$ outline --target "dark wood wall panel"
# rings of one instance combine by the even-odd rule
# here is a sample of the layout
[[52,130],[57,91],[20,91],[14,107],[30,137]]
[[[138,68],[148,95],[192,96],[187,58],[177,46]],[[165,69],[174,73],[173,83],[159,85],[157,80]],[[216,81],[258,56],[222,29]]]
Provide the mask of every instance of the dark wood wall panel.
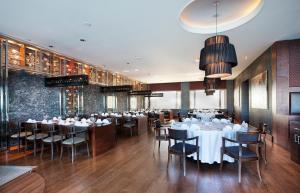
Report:
[[296,40],[292,42],[291,41],[289,49],[290,55],[289,60],[290,58],[289,69],[289,86],[292,87],[300,87],[300,76],[299,78],[300,72],[300,40],[296,41]]
[[181,83],[155,83],[153,84],[149,84],[149,89],[152,91],[180,91],[181,89]]

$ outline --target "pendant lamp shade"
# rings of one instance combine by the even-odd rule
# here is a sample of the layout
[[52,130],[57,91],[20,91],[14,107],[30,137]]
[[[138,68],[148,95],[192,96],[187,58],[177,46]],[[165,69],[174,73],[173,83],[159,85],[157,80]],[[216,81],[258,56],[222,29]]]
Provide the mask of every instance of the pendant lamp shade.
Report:
[[237,58],[235,49],[234,45],[230,44],[228,36],[221,35],[217,35],[209,38],[205,41],[205,47],[201,50],[200,54],[199,69],[201,70],[205,70],[205,76],[209,78],[221,78],[229,76],[232,74],[232,67],[235,67],[237,64]]
[[204,86],[206,91],[210,91],[213,90],[213,91],[217,89],[219,84],[220,84],[221,79],[219,78],[209,78],[205,77],[204,80]]
[[206,96],[213,95],[215,91],[216,90],[205,90]]

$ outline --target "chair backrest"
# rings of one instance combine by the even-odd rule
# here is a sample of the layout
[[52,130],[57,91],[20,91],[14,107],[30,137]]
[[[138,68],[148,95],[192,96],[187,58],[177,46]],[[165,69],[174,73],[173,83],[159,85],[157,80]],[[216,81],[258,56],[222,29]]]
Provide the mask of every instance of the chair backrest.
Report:
[[71,134],[75,131],[74,130],[72,125],[59,125],[59,131],[60,135],[68,137],[69,136],[73,136],[69,134]]
[[30,123],[24,122],[23,126],[24,124],[24,129],[27,131],[32,131],[37,129],[37,123]]
[[171,129],[169,127],[168,132],[168,136],[170,139],[179,140],[183,140],[187,139],[187,130]]
[[54,125],[52,124],[43,124],[43,122],[40,126],[41,132],[44,133],[49,133],[49,132],[54,130]]
[[237,137],[236,138],[239,143],[246,144],[255,144],[259,143],[260,135],[260,133],[258,132],[238,132],[236,133]]
[[154,121],[155,127],[156,128],[161,128],[161,125],[160,120],[156,120]]
[[10,130],[13,129],[17,129],[18,127],[18,123],[17,123],[13,121],[9,121],[8,123],[8,127]]

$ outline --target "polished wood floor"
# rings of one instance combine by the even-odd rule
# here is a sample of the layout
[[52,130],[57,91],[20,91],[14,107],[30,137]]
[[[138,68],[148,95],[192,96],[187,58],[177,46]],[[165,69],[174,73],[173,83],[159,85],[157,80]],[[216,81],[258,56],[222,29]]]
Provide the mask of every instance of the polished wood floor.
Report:
[[187,175],[185,178],[179,164],[179,159],[173,157],[169,169],[166,168],[167,162],[167,143],[162,143],[160,155],[156,152],[155,159],[152,154],[153,143],[151,134],[146,133],[141,136],[129,138],[129,137],[119,140],[117,146],[108,152],[94,158],[88,158],[83,148],[73,164],[66,153],[63,160],[56,159],[51,162],[49,154],[45,154],[43,159],[22,153],[0,153],[1,164],[14,165],[34,165],[38,166],[36,172],[45,178],[46,184],[46,192],[55,193],[78,192],[89,193],[87,192],[122,193],[166,193],[178,192],[192,193],[196,192],[207,193],[217,193],[222,192],[235,193],[274,192],[295,193],[300,192],[300,166],[290,160],[288,152],[275,145],[268,147],[268,153],[269,161],[267,166],[261,164],[263,183],[260,183],[257,175],[255,162],[250,162],[243,164],[242,173],[242,183],[238,185],[237,164],[228,163],[224,165],[223,173],[219,171],[219,164],[208,165],[202,163],[198,172],[196,162],[187,160]]

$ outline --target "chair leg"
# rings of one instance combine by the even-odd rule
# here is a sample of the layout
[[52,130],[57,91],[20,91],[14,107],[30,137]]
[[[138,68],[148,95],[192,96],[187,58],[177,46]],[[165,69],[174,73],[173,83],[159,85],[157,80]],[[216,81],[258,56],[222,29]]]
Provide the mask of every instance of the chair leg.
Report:
[[185,153],[182,157],[183,161],[183,164],[184,176],[186,176],[186,160]]
[[154,138],[153,145],[154,143],[153,148],[153,156],[155,156],[155,152],[156,142],[155,135]]
[[40,157],[42,158],[43,157],[44,147],[44,143],[42,141],[41,152]]
[[86,142],[87,148],[88,157],[90,157],[89,142],[88,141]]
[[160,150],[161,142],[160,138],[159,141],[158,150]]
[[20,152],[20,149],[21,141],[20,137],[18,137],[18,152]]
[[72,152],[72,164],[74,161],[74,145],[71,146]]
[[220,158],[220,171],[222,171],[223,167],[223,157],[224,155],[223,148],[221,148],[221,152],[220,155],[221,153]]
[[239,180],[238,178],[239,182],[240,184],[241,182],[241,173],[242,161],[240,160],[238,160],[238,176]]
[[200,166],[199,163],[200,165],[199,160],[199,148],[197,151],[197,167],[199,171]]
[[34,156],[36,156],[36,140],[34,140]]
[[62,159],[63,151],[63,144],[61,144],[61,150],[60,155],[60,159]]
[[265,166],[267,163],[267,146],[265,141],[264,143],[264,158]]
[[27,148],[27,139],[25,137],[25,146],[24,151],[26,154]]
[[170,155],[169,150],[168,153],[168,157],[167,164],[167,168],[169,168]]
[[52,141],[51,146],[51,160],[53,160],[54,156],[54,146],[52,145],[54,145]]
[[257,166],[257,170],[259,177],[261,183],[262,181],[262,179],[260,169],[260,165],[259,160],[256,161]]

